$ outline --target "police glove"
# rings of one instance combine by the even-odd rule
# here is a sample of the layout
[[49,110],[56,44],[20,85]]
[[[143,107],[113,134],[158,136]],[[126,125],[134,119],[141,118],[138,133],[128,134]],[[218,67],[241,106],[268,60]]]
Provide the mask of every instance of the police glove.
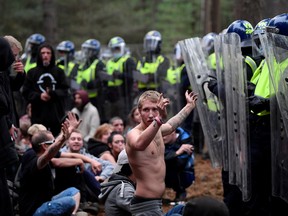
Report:
[[216,79],[212,79],[210,80],[209,80],[208,84],[208,88],[214,95],[218,96],[218,89],[217,80]]
[[269,98],[264,98],[259,96],[253,95],[248,98],[249,108],[251,110],[255,113],[258,113],[265,110],[268,111],[270,110],[270,102]]
[[119,71],[114,71],[112,76],[113,76],[114,79],[122,79],[123,78],[123,74]]

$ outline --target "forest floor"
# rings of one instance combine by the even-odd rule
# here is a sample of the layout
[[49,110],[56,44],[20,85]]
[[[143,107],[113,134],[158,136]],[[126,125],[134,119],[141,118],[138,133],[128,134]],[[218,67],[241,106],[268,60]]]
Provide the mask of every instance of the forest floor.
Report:
[[[195,182],[188,188],[187,189],[187,201],[191,198],[204,195],[213,197],[217,199],[222,200],[223,198],[223,191],[221,179],[221,169],[219,168],[213,168],[209,159],[204,160],[200,154],[195,154]],[[163,198],[173,200],[175,197],[175,192],[171,189],[167,188],[164,193]],[[169,204],[167,205],[163,205],[163,210],[165,213],[174,206]],[[103,210],[103,206],[101,206],[99,214],[98,212],[98,216],[105,216],[105,214]]]

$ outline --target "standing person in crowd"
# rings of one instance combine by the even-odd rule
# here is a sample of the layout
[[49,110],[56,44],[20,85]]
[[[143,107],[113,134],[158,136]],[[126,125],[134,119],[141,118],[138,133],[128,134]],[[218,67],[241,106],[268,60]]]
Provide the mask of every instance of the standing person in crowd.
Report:
[[112,54],[112,58],[107,62],[106,67],[107,73],[112,76],[112,80],[108,81],[107,86],[107,92],[106,96],[108,104],[107,107],[108,109],[106,115],[108,117],[119,115],[123,118],[127,116],[131,108],[132,104],[132,100],[134,96],[132,91],[133,85],[133,73],[136,69],[136,64],[133,58],[126,54],[126,44],[123,38],[117,36],[112,38],[111,38],[108,44]]
[[162,97],[164,96],[156,91],[145,91],[139,98],[138,103],[138,107],[141,117],[141,123],[131,130],[127,135],[126,151],[128,156],[129,162],[136,179],[137,185],[135,195],[132,200],[130,208],[133,216],[142,215],[163,215],[162,208],[162,202],[161,198],[165,189],[165,171],[164,150],[165,148],[163,140],[163,136],[167,135],[173,132],[184,120],[194,108],[196,104],[197,96],[195,93],[186,91],[185,95],[187,103],[176,115],[167,121],[167,123],[163,123],[161,118],[166,115],[166,107],[169,103],[169,100]]
[[[75,214],[79,206],[80,200],[80,192],[75,188],[69,188],[61,193],[53,197],[54,193],[54,184],[51,166],[57,163],[59,156],[59,150],[69,137],[72,130],[78,127],[81,121],[78,121],[73,113],[69,113],[68,117],[62,125],[61,132],[56,140],[50,131],[40,131],[35,133],[32,138],[32,149],[27,150],[22,159],[22,163],[19,176],[20,184],[19,202],[20,216],[41,215],[68,215]],[[84,162],[75,159],[73,163],[69,161],[70,164],[76,165],[75,163],[81,164]],[[60,164],[65,162],[61,162]]]
[[135,73],[134,77],[138,82],[138,88],[140,94],[147,90],[159,90],[161,83],[165,78],[167,73],[168,68],[170,67],[170,63],[168,58],[161,54],[162,37],[160,32],[154,30],[147,33],[144,38],[144,45],[143,43],[145,55],[137,64],[138,73]]
[[[67,143],[61,150],[61,152],[76,153],[81,154],[100,163],[102,167],[101,171],[98,171],[95,175],[95,177],[98,182],[102,182],[107,179],[112,175],[114,167],[114,165],[107,161],[96,157],[88,153],[84,147],[83,146],[83,137],[80,131],[72,131],[72,136]],[[87,163],[85,163],[85,167],[87,170],[91,170],[91,164]]]
[[[19,91],[22,86],[24,82],[25,78],[24,66],[20,59],[19,55],[22,50],[22,46],[20,42],[14,37],[9,35],[4,37],[8,42],[12,51],[15,60],[7,72],[8,72],[9,82],[7,80],[7,87],[9,84],[10,90],[8,91],[10,103],[10,111],[7,117],[8,122],[8,126],[10,129],[10,133],[16,145],[19,140],[18,137],[19,125],[19,121],[18,110],[16,105],[21,105],[23,101],[21,103],[22,96]],[[13,181],[15,175],[19,164],[18,162],[8,168],[7,169],[7,178],[11,181]],[[15,94],[16,98],[13,98]],[[19,98],[21,100],[15,100]]]
[[123,119],[122,118],[118,116],[116,116],[112,117],[109,121],[109,122],[113,127],[113,131],[116,131],[122,134],[124,133],[124,128],[125,128]]
[[100,125],[100,117],[98,111],[98,109],[90,102],[89,97],[87,91],[83,90],[78,90],[73,94],[74,98],[74,102],[75,106],[71,111],[77,114],[82,121],[81,125],[79,127],[79,131],[80,129],[82,135],[84,138],[85,143],[87,143],[90,138],[92,138],[96,130]]
[[111,124],[105,123],[101,125],[100,125],[95,132],[94,136],[88,140],[88,144],[87,142],[88,148],[88,152],[96,157],[106,160],[112,163],[112,164],[116,164],[116,161],[112,154],[110,147],[108,145],[108,139],[110,136],[113,130],[113,126]]
[[13,216],[13,211],[9,193],[7,182],[6,172],[6,168],[18,162],[18,158],[17,153],[14,144],[13,139],[9,131],[11,127],[11,121],[9,118],[9,114],[12,106],[10,97],[11,89],[9,79],[9,68],[13,63],[15,59],[12,51],[8,42],[4,38],[0,38],[0,92],[0,126],[1,130],[0,139],[0,188],[1,192],[0,199],[0,215]]
[[10,35],[6,35],[8,36],[4,36],[4,37],[8,42],[10,45],[12,51],[15,58],[15,60],[10,70],[10,81],[13,99],[12,101],[14,105],[14,111],[15,117],[12,118],[14,126],[18,128],[19,126],[19,115],[22,116],[25,110],[25,103],[22,95],[20,91],[25,79],[26,75],[25,71],[24,70],[24,66],[20,59],[20,55],[23,49],[21,43],[14,37]]
[[46,42],[46,38],[42,34],[36,33],[29,36],[26,41],[25,48],[25,52],[21,57],[22,60],[25,65],[25,69],[24,67],[26,73],[32,68],[36,67],[37,65],[37,60],[38,50],[39,46]]
[[101,45],[99,41],[95,39],[87,39],[81,46],[81,51],[84,57],[83,62],[79,67],[78,73],[76,78],[76,82],[80,85],[80,88],[86,90],[88,94],[90,101],[96,108],[97,106],[101,118],[104,118],[104,108],[102,108],[104,102],[102,101],[101,96],[105,92],[102,92],[102,84],[99,75],[101,72],[105,70],[105,65],[99,58],[100,51],[101,49]]
[[55,65],[55,56],[54,51],[51,45],[47,44],[44,44],[40,46],[38,51],[37,66],[31,69],[27,74],[23,87],[23,96],[31,105],[32,112],[31,119],[31,124],[37,123],[42,124],[56,136],[60,133],[61,120],[65,114],[65,99],[68,95],[68,91],[69,87],[64,71]]
[[122,133],[116,132],[118,131],[113,131],[109,137],[108,140],[108,145],[113,156],[116,162],[118,158],[118,156],[120,153],[125,147],[125,138]]
[[[60,68],[64,70],[66,77],[67,77],[70,88],[70,92],[73,93],[79,87],[76,82],[76,77],[78,72],[79,64],[74,62],[75,44],[71,41],[65,40],[67,41],[63,41],[57,45],[56,49],[57,51],[58,57],[56,61],[56,65]],[[73,108],[73,99],[72,94],[69,94],[69,97],[66,98],[66,109],[69,110]]]

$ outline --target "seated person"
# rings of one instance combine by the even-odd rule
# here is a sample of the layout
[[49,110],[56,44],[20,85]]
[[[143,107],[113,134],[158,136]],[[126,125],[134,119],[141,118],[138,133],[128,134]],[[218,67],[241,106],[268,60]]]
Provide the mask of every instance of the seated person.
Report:
[[[114,169],[114,165],[108,161],[98,158],[88,153],[84,147],[82,146],[84,145],[83,141],[83,137],[80,131],[78,130],[73,130],[73,131],[65,146],[60,150],[61,152],[72,153],[76,153],[81,154],[101,164],[102,168],[102,169],[95,174],[95,177],[98,182],[102,182],[107,179],[112,175]],[[92,166],[88,163],[85,163],[85,166],[86,170],[91,170]]]
[[120,133],[124,134],[124,128],[125,128],[123,119],[122,118],[118,116],[116,116],[112,117],[109,121],[109,122],[113,127],[113,131],[116,131]]
[[108,139],[108,145],[115,160],[117,161],[118,157],[118,156],[120,153],[125,147],[125,137],[120,133],[115,131],[113,132],[112,132]]
[[89,139],[87,144],[88,148],[88,152],[96,157],[100,158],[101,159],[106,160],[110,162],[115,165],[116,163],[116,161],[111,152],[111,150],[109,146],[108,145],[108,139],[111,134],[113,130],[113,126],[111,124],[105,123],[98,127],[94,135],[94,137]]
[[84,164],[81,160],[68,158],[59,163],[59,150],[61,147],[71,134],[72,129],[77,128],[80,123],[73,114],[69,113],[68,118],[62,125],[61,132],[59,136],[55,139],[51,132],[47,131],[40,131],[33,135],[32,140],[32,148],[27,150],[23,156],[19,176],[20,183],[19,200],[19,205],[20,215],[68,215],[75,214],[79,206],[80,198],[80,194],[78,189],[72,187],[55,196],[53,187],[54,183],[51,167],[57,163],[68,165],[68,164],[79,165]]
[[166,187],[171,188],[176,192],[176,196],[175,201],[181,201],[185,200],[186,196],[186,188],[190,186],[193,182],[195,178],[194,173],[194,160],[193,151],[192,138],[190,134],[179,126],[174,132],[169,135],[163,137],[165,145],[165,154],[166,172],[165,181]]
[[131,216],[130,207],[130,203],[134,195],[135,190],[136,182],[128,161],[127,155],[125,150],[122,150],[118,157],[117,164],[112,175],[107,182],[101,184],[101,193],[98,198],[105,204],[105,214],[111,216],[117,216],[119,215],[126,216],[124,215]]

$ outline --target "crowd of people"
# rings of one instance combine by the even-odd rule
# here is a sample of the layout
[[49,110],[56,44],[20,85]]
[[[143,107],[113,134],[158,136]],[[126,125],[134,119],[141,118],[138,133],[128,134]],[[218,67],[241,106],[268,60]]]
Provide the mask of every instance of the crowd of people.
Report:
[[[55,49],[42,34],[33,34],[27,39],[23,56],[21,43],[12,36],[0,37],[0,56],[1,60],[0,81],[0,186],[1,190],[0,203],[0,215],[14,216],[47,215],[82,215],[88,212],[97,215],[98,211],[97,203],[104,203],[106,215],[164,215],[162,208],[162,198],[165,188],[172,188],[176,194],[175,201],[187,201],[186,190],[195,180],[193,151],[202,153],[206,147],[211,153],[209,139],[206,131],[201,132],[203,121],[203,111],[195,112],[196,100],[200,99],[199,109],[206,105],[211,112],[217,113],[218,105],[213,103],[200,92],[196,92],[196,86],[191,86],[193,77],[189,60],[184,62],[186,50],[178,42],[175,46],[174,59],[170,59],[161,53],[162,35],[154,30],[145,34],[143,46],[145,55],[138,60],[129,53],[124,39],[118,36],[111,38],[108,44],[110,56],[105,56],[101,51],[101,43],[95,39],[88,39],[82,43],[80,54],[75,52],[74,42],[62,41]],[[288,14],[282,14],[270,19],[263,20],[254,28],[247,20],[237,20],[230,25],[221,34],[209,33],[202,38],[200,47],[205,55],[210,74],[207,82],[210,93],[219,99],[225,109],[229,110],[228,97],[215,72],[223,67],[222,60],[217,59],[217,50],[213,49],[216,38],[235,33],[240,41],[241,54],[246,65],[245,79],[248,83],[247,104],[249,108],[249,152],[251,160],[247,161],[251,176],[251,190],[243,191],[239,185],[231,183],[231,170],[223,168],[222,175],[224,194],[223,202],[205,197],[190,200],[187,204],[180,204],[168,211],[165,215],[228,215],[232,216],[243,215],[280,215],[283,210],[288,210],[287,204],[282,198],[272,194],[271,151],[270,100],[274,97],[269,85],[269,70],[272,70],[263,51],[263,35],[270,33],[287,36]],[[243,200],[243,194],[248,191],[252,193],[248,200]],[[252,47],[259,49],[252,54]],[[288,48],[284,46],[282,56]],[[282,64],[281,72],[286,70]]]

